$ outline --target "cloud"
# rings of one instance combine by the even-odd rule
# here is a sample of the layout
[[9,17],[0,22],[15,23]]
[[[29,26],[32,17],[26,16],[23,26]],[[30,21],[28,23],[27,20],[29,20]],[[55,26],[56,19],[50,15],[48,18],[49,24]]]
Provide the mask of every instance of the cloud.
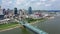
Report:
[[12,1],[10,0],[2,0],[2,5],[8,5],[12,3]]
[[50,0],[51,2],[55,2],[57,0]]
[[12,4],[12,1],[7,2],[10,4]]
[[36,1],[34,0],[29,0],[32,1]]
[[[56,4],[60,5],[59,2],[60,4],[59,0],[58,1],[56,0],[2,0],[2,4],[1,5],[6,8],[6,7],[10,7],[10,6],[19,8],[22,7],[20,8],[24,7],[22,8],[28,8],[30,6],[40,8],[38,7],[45,8],[46,5],[47,9],[49,7],[51,7],[51,5],[56,6],[54,7],[60,8],[58,7],[57,6]],[[1,2],[1,1],[0,0],[0,2]]]
[[48,0],[39,0],[44,2]]
[[38,6],[42,4],[43,3],[37,2],[36,5],[38,5]]
[[[10,6],[10,4],[13,5],[13,3],[15,7],[16,7],[24,2],[26,0],[2,0],[2,5],[5,6]],[[12,2],[15,1],[15,3]]]
[[30,3],[26,3],[25,6],[28,6],[29,4]]
[[32,0],[29,1],[24,3],[24,6],[30,6],[31,5],[31,1],[34,1]]
[[45,4],[46,7],[53,5],[51,4]]
[[26,0],[16,0],[16,4],[18,5],[24,2]]
[[20,5],[26,1],[24,0],[16,0],[14,7],[15,5],[15,7],[22,6]]
[[13,2],[10,0],[2,0],[2,5],[1,3],[2,8],[9,8],[12,4]]

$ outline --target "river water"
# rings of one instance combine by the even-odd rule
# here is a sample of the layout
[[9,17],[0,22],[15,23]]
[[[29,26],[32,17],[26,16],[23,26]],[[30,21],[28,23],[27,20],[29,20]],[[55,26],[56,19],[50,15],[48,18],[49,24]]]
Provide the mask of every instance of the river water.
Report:
[[48,20],[44,22],[41,22],[40,24],[40,22],[33,25],[33,26],[43,30],[48,33],[51,34],[60,34],[60,16],[57,16],[53,19]]
[[[44,31],[50,34],[60,34],[60,16],[56,16],[54,19],[50,19],[44,22],[41,22],[40,24],[40,22],[33,25],[32,26],[36,27],[43,30]],[[0,34],[35,34],[30,31],[26,29],[18,28],[16,28],[8,31],[0,32]]]

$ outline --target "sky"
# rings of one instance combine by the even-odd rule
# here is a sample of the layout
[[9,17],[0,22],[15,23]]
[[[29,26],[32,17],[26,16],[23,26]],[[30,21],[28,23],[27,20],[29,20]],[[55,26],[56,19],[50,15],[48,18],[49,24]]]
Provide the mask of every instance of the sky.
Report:
[[60,10],[60,0],[0,0],[0,4],[2,8],[7,8],[5,9],[11,8],[9,9],[14,9],[14,7],[17,7],[19,9],[27,9],[31,6],[33,10]]

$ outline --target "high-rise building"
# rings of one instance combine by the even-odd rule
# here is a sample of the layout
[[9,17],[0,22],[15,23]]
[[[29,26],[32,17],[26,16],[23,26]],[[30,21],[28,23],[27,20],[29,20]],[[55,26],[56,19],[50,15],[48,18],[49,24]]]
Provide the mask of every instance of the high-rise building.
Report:
[[6,11],[7,10],[3,9],[3,14],[6,15]]
[[1,5],[0,8],[1,10]]
[[0,7],[0,15],[3,15],[3,10],[1,9],[1,5]]
[[9,10],[10,9],[5,10],[7,9],[3,9],[3,13],[4,15],[8,15],[9,13],[8,14]]
[[7,11],[10,12],[10,9],[8,7]]
[[14,8],[14,14],[16,15],[18,10],[16,9],[18,8]]
[[3,11],[1,8],[1,5],[0,8],[0,19],[3,19],[4,18]]
[[32,7],[29,7],[28,10],[29,12],[27,13],[32,14]]

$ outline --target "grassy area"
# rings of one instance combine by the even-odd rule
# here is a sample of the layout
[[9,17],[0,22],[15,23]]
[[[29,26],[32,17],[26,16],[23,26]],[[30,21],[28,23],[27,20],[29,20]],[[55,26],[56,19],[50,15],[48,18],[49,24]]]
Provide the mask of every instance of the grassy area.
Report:
[[10,28],[15,27],[19,24],[17,23],[11,23],[7,24],[0,24],[0,30],[6,29]]
[[44,18],[38,19],[26,18],[26,21],[28,21],[28,23],[34,22],[38,20],[39,21],[41,21],[46,20]]

